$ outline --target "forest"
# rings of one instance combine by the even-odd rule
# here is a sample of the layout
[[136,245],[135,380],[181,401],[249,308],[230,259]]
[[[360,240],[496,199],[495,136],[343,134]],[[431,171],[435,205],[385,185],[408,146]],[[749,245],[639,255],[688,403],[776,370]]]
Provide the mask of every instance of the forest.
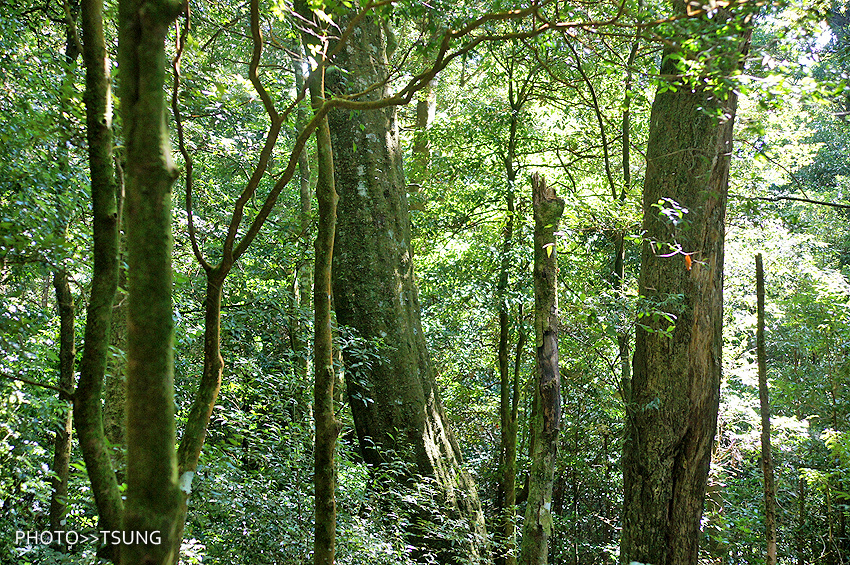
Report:
[[0,0],[0,564],[232,565],[289,564],[602,565],[850,564],[850,3],[836,0],[242,0]]

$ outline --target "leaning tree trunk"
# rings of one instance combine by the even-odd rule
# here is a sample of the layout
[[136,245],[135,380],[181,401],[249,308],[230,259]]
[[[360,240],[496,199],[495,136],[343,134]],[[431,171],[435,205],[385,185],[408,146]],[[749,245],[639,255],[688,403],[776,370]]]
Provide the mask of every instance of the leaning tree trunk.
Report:
[[[627,406],[627,429],[623,456],[624,494],[621,563],[639,562],[660,565],[696,564],[703,503],[718,412],[722,344],[724,223],[736,95],[728,90],[725,97],[705,87],[679,80],[673,89],[659,91],[652,107],[643,205],[645,234],[639,288],[643,308],[637,324],[632,384]],[[727,74],[737,68],[741,53],[741,38],[726,43],[721,71]],[[667,48],[662,61],[661,76],[678,77],[676,49]],[[723,14],[718,14],[712,21],[704,20],[701,25],[713,27]],[[675,2],[683,13],[685,5]]]
[[564,200],[557,197],[553,188],[547,187],[544,179],[535,175],[533,179],[533,204],[535,225],[534,238],[535,345],[536,359],[534,397],[536,409],[530,423],[533,436],[528,500],[526,509],[519,564],[525,565],[546,565],[548,561],[548,546],[553,527],[552,496],[561,411],[560,375],[558,353],[557,262],[555,235],[564,207]]
[[127,495],[124,523],[127,532],[159,532],[159,543],[134,543],[121,546],[121,565],[168,565],[177,562],[179,543],[175,540],[182,497],[178,489],[173,374],[173,329],[171,287],[172,282],[171,187],[179,174],[171,159],[163,89],[166,65],[164,42],[169,27],[184,7],[181,1],[122,0],[119,5],[119,59],[121,71],[121,104],[126,146],[126,212],[128,283],[127,345]]
[[[414,281],[410,226],[396,119],[394,107],[357,113],[346,110],[333,111],[329,116],[334,153],[336,185],[339,196],[337,234],[333,268],[333,286],[337,320],[378,348],[381,359],[367,371],[346,370],[347,389],[363,457],[369,465],[380,465],[398,457],[407,464],[408,473],[433,479],[449,512],[469,520],[474,536],[461,553],[476,558],[487,553],[482,511],[474,482],[463,469],[461,453],[442,408],[420,322],[418,290]],[[348,71],[349,82],[329,86],[353,92],[382,81],[388,73],[384,31],[372,16],[362,19],[353,37],[358,40],[341,50],[334,64]],[[446,552],[441,541],[429,538],[428,542],[436,552]],[[387,93],[379,87],[363,98],[377,99]],[[348,363],[356,361],[356,350],[343,353]]]

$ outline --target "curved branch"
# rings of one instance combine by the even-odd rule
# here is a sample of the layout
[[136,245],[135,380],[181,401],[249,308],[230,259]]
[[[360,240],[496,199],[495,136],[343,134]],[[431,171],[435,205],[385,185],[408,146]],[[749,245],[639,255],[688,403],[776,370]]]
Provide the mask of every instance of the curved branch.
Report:
[[192,209],[192,196],[194,183],[193,170],[193,160],[186,147],[184,131],[178,98],[180,83],[180,61],[185,48],[186,39],[190,29],[191,14],[188,2],[185,9],[183,30],[181,34],[179,24],[175,23],[176,43],[176,53],[172,61],[173,79],[171,106],[174,117],[179,149],[185,164],[185,209],[187,216],[187,227],[191,245],[195,258],[206,272],[212,268],[203,256],[198,244]]
[[[544,0],[527,8],[483,15],[456,31],[448,29],[443,33],[438,51],[430,68],[412,77],[403,88],[391,96],[377,100],[361,101],[356,98],[374,90],[378,85],[372,85],[362,92],[325,100],[308,123],[297,137],[285,169],[274,185],[244,236],[235,244],[237,230],[243,216],[244,206],[254,193],[262,177],[282,123],[304,96],[303,90],[287,111],[280,115],[278,120],[273,122],[257,168],[250,182],[237,201],[225,244],[223,261],[231,264],[245,252],[256,236],[270,213],[283,189],[293,176],[297,167],[298,156],[320,121],[331,109],[338,108],[353,110],[371,110],[410,103],[416,92],[424,87],[453,60],[466,54],[485,42],[532,38],[552,30],[574,28],[590,28],[614,25],[624,13],[624,3],[620,4],[617,14],[610,19],[599,21],[549,23],[539,17],[539,10],[554,0]],[[456,50],[448,52],[454,40],[471,34],[490,22],[522,19],[532,15],[543,24],[527,31],[506,33],[484,33],[474,37]],[[364,6],[342,32],[337,43],[324,60],[329,61],[353,34],[354,26],[375,8],[391,4],[392,0],[381,0]],[[253,13],[256,9],[257,0],[252,0],[252,25],[256,22]]]
[[259,20],[259,0],[251,0],[250,17],[251,34],[253,45],[252,58],[249,67],[249,79],[260,97],[271,122],[273,123],[279,120],[279,115],[270,96],[262,83],[259,79],[258,69],[261,61],[263,46],[263,38]]

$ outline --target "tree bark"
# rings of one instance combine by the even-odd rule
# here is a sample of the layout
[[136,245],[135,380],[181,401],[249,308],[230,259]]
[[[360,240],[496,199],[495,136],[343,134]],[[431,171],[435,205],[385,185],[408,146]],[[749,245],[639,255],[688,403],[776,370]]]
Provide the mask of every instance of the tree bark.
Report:
[[124,525],[126,532],[159,532],[159,543],[130,543],[121,546],[121,565],[167,565],[175,563],[179,557],[178,519],[182,497],[178,488],[173,375],[173,329],[171,287],[172,282],[171,187],[179,174],[171,159],[163,91],[166,63],[164,43],[169,27],[185,7],[179,0],[122,0],[119,4],[119,62],[121,70],[121,104],[126,146],[126,215],[128,279],[127,386],[127,495]]
[[[338,197],[335,185],[334,155],[328,118],[325,114],[315,132],[317,151],[317,183],[316,190],[319,218],[315,244],[313,301],[314,307],[314,406],[315,436],[314,459],[315,511],[314,565],[333,565],[335,558],[336,505],[335,496],[335,448],[341,425],[336,419],[334,411],[336,375],[334,368],[332,317],[332,264],[334,252]],[[311,104],[315,113],[320,110],[325,99],[325,61],[323,52],[319,66],[311,73],[308,82]],[[305,32],[301,35],[306,49],[319,46],[316,38]],[[302,17],[311,17],[305,6],[300,6]],[[304,189],[302,184],[302,215]]]
[[[64,531],[67,502],[73,423],[72,405],[68,405],[61,421],[61,427],[57,429],[54,444],[54,455],[51,469],[55,475],[51,478],[52,489],[49,518],[51,531]],[[67,391],[73,391],[76,353],[75,346],[75,316],[73,299],[67,273],[64,269],[57,269],[53,275],[53,284],[55,291],[60,322],[59,341],[59,387]]]
[[[75,384],[76,353],[75,338],[75,308],[68,274],[61,262],[53,272],[52,283],[56,298],[59,321],[59,377],[57,385],[61,390],[72,391]],[[60,424],[55,433],[51,483],[52,489],[50,504],[49,518],[52,531],[64,531],[72,444],[73,418],[72,404],[60,394],[60,399],[65,405]],[[73,65],[80,54],[76,20],[79,15],[80,7],[78,3],[66,4],[66,44],[65,57],[67,65],[63,78],[63,92],[70,92],[73,88],[75,74]],[[59,166],[65,178],[69,178],[69,156],[67,148],[70,140],[69,121],[64,115],[60,119],[60,127],[63,132],[59,144]],[[57,199],[57,211],[61,220],[61,227],[56,233],[63,241],[67,240],[68,220],[69,213]],[[65,194],[69,189],[67,180],[59,182],[59,190]],[[61,100],[63,109],[71,103],[64,93]],[[47,300],[47,286],[45,286],[45,309]]]
[[758,367],[759,394],[762,430],[761,437],[761,454],[764,483],[765,511],[765,529],[767,550],[766,557],[766,565],[776,565],[777,559],[776,506],[776,494],[774,478],[774,468],[771,450],[770,409],[767,386],[767,365],[765,339],[765,295],[763,266],[761,254],[756,254],[757,328],[757,339],[756,339]]
[[532,461],[529,476],[529,491],[521,546],[520,563],[524,565],[546,565],[548,561],[548,547],[553,525],[552,504],[552,492],[560,426],[561,408],[560,375],[558,352],[557,255],[555,235],[564,207],[564,200],[557,197],[554,189],[546,186],[545,180],[535,175],[532,181],[532,199],[535,223],[534,238],[535,345],[536,355],[536,375],[534,391],[536,409],[530,424],[533,437]]
[[[108,353],[112,309],[118,281],[118,250],[120,215],[113,167],[109,65],[103,31],[101,0],[82,0],[81,11],[84,42],[83,53],[86,69],[86,119],[93,215],[93,254],[94,262],[91,292],[87,314],[79,381],[74,397],[74,424],[99,513],[99,529],[113,531],[121,530],[123,503],[112,465],[103,426],[102,405],[102,389]],[[107,546],[101,554],[117,560],[117,552]]]
[[[489,554],[481,509],[475,484],[462,466],[462,456],[442,408],[420,322],[418,291],[414,282],[410,226],[395,111],[393,107],[357,113],[346,110],[331,111],[329,118],[334,153],[336,185],[339,193],[338,234],[333,267],[333,288],[338,324],[353,328],[360,337],[379,348],[381,359],[367,372],[346,371],[347,390],[363,457],[372,467],[396,460],[405,461],[408,474],[432,478],[448,512],[468,520],[472,534],[462,549],[445,548],[445,541],[430,537],[424,541],[438,554],[453,553],[476,559]],[[347,70],[348,82],[330,85],[331,89],[357,92],[386,78],[388,70],[383,29],[372,16],[364,17],[354,32],[355,41],[341,50],[334,64]],[[387,94],[385,86],[362,97],[373,101]],[[347,364],[354,361],[355,352],[343,351]]]
[[[677,80],[672,89],[660,89],[652,106],[643,204],[645,233],[639,289],[644,311],[638,316],[631,392],[627,400],[627,416],[623,461],[624,485],[623,524],[620,561],[627,564],[634,561],[656,565],[681,565],[697,563],[701,514],[718,412],[722,341],[722,296],[724,225],[733,124],[737,102],[735,92],[725,91],[725,100],[716,91]],[[675,46],[665,49],[660,75],[678,77]],[[741,47],[725,50],[721,60],[724,73],[737,69],[741,56]],[[722,12],[703,25],[710,26],[724,16]],[[683,2],[674,3],[684,13]]]
[[[314,454],[315,476],[315,526],[314,565],[330,565],[334,564],[336,518],[334,453],[340,426],[334,415],[334,388],[336,377],[333,364],[333,344],[331,324],[331,280],[336,218],[336,208],[338,200],[334,184],[334,165],[328,121],[324,118],[316,132],[318,156],[318,181],[316,189],[319,213],[319,221],[315,245],[314,290],[314,360],[315,374],[314,397],[314,413],[316,432]],[[315,104],[320,105],[324,88],[320,76],[316,86],[311,85],[311,96],[317,99]]]

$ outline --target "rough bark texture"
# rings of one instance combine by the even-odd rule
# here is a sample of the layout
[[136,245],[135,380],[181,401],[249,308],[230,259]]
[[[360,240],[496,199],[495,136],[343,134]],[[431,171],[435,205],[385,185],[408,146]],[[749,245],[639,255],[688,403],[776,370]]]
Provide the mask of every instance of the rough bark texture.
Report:
[[[687,84],[678,83],[675,90],[659,91],[652,107],[643,205],[645,234],[639,289],[645,315],[638,320],[623,460],[624,494],[621,563],[636,561],[656,565],[693,564],[697,562],[700,520],[716,425],[721,371],[722,290],[724,225],[733,124],[736,107],[736,95],[730,91],[725,101],[707,89],[692,90]],[[674,47],[666,49],[660,73],[665,76],[677,75]],[[675,328],[667,335],[668,321],[657,312],[675,315]],[[725,53],[731,69],[736,68],[740,52]]]
[[119,59],[121,71],[121,104],[126,143],[126,214],[128,279],[127,392],[127,496],[124,525],[128,532],[160,532],[160,543],[136,543],[121,546],[122,565],[166,565],[177,562],[180,541],[176,539],[181,495],[177,481],[177,469],[173,375],[173,330],[171,288],[172,281],[171,188],[179,173],[171,160],[165,116],[166,108],[163,92],[166,64],[164,41],[169,27],[184,7],[180,1],[122,0],[119,5]]
[[[91,293],[87,312],[83,353],[80,368],[80,376],[74,398],[74,423],[99,515],[99,529],[113,531],[121,529],[123,504],[111,463],[110,454],[104,432],[101,402],[103,382],[107,361],[112,310],[118,280],[119,212],[113,166],[109,67],[104,40],[102,16],[102,2],[98,0],[84,0],[81,5],[84,42],[83,53],[86,69],[86,122],[91,184],[93,219],[93,254],[94,262]],[[108,549],[103,555],[118,557]]]
[[765,533],[767,549],[766,560],[766,565],[776,565],[777,559],[776,510],[776,494],[774,478],[774,468],[771,450],[770,409],[767,386],[767,362],[765,340],[765,294],[762,255],[758,254],[756,258],[757,328],[757,337],[756,341],[758,366],[759,392],[762,430],[761,437],[761,451],[764,482],[765,512]]
[[[332,111],[329,117],[334,153],[336,184],[339,197],[337,240],[333,269],[333,288],[338,323],[354,329],[359,336],[378,346],[381,359],[366,372],[346,371],[347,389],[362,453],[368,465],[378,465],[397,459],[408,463],[407,472],[434,479],[448,512],[468,520],[473,534],[464,548],[447,550],[474,560],[487,555],[483,516],[474,481],[462,467],[461,452],[448,425],[434,381],[433,372],[421,327],[417,287],[414,281],[408,210],[394,108],[362,112]],[[366,16],[355,31],[351,41],[341,51],[334,63],[347,70],[347,82],[330,86],[353,93],[382,80],[387,74],[384,32],[375,20]],[[380,87],[362,98],[372,100],[387,94]],[[439,540],[426,540],[439,552],[447,551]],[[346,351],[346,361],[356,361],[356,352]]]
[[552,496],[561,412],[561,402],[558,345],[559,324],[557,298],[557,255],[555,235],[564,207],[564,200],[557,197],[553,188],[547,187],[544,179],[535,175],[532,181],[532,201],[535,221],[534,240],[535,342],[536,361],[534,394],[536,410],[531,421],[533,445],[529,475],[529,493],[527,502],[519,563],[526,565],[546,565],[548,561],[548,546],[553,527]]

